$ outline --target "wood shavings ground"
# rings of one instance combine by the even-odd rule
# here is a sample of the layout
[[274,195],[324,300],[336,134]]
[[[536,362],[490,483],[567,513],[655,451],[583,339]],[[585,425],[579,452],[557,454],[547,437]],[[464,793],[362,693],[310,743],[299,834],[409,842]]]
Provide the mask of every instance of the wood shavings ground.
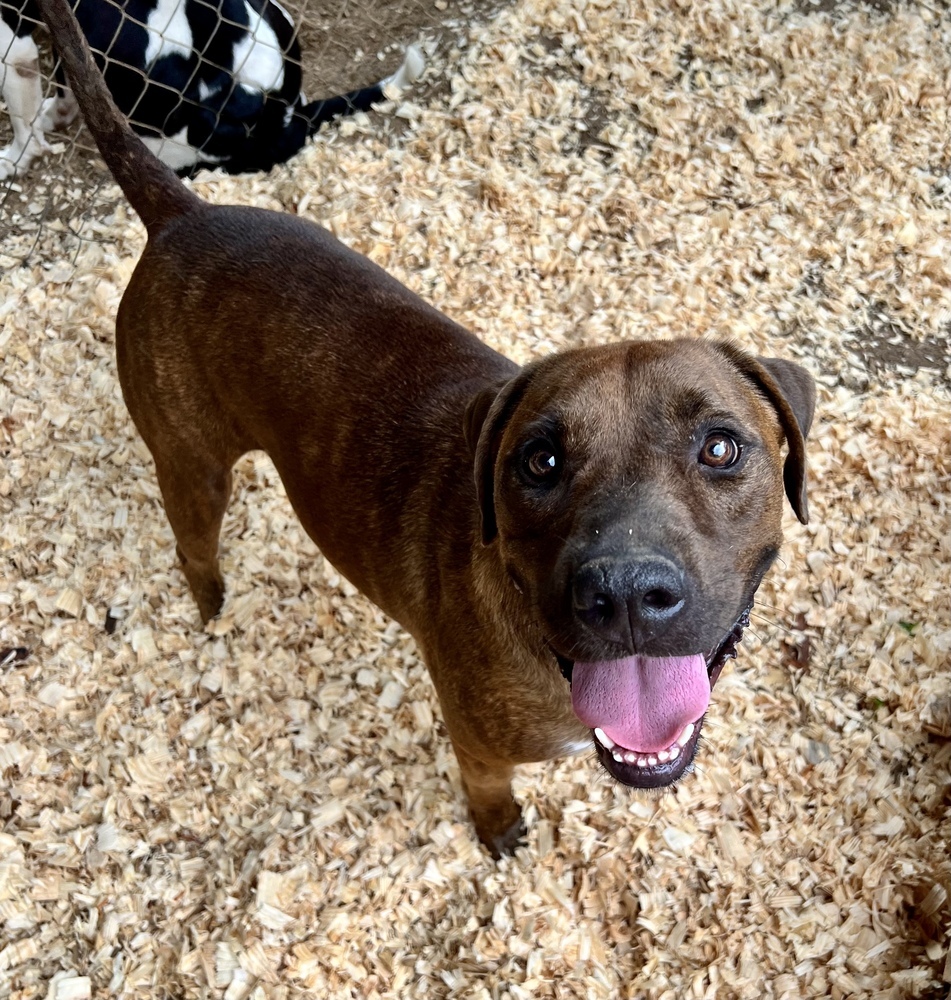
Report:
[[80,239],[47,226],[28,261],[0,278],[0,997],[398,997],[865,998],[944,997],[951,986],[951,627],[949,329],[951,20],[929,5],[908,3],[881,10],[788,4],[523,0],[431,63],[451,84],[448,94],[346,122],[267,178],[202,175],[193,185],[204,197],[293,211],[319,222],[520,362],[566,345],[642,336],[729,335],[753,350],[800,358],[823,383],[811,448],[811,525],[790,523],[782,559],[761,590],[755,628],[716,692],[696,773],[664,796],[642,797],[608,783],[585,756],[522,769],[516,786],[529,826],[528,846],[496,866],[475,843],[430,685],[411,641],[323,562],[296,522],[267,459],[243,459],[222,540],[229,604],[208,633],[198,631],[149,460],[124,411],[113,369],[113,319],[144,234],[110,187],[110,211],[75,220]]

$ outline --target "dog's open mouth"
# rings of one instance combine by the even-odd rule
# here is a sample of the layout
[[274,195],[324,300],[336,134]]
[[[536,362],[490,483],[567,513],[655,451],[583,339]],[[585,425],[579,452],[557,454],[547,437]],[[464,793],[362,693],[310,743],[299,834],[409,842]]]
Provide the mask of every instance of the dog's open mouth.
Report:
[[595,747],[602,766],[621,783],[637,788],[659,788],[673,783],[680,778],[692,762],[712,690],[726,661],[736,656],[737,645],[750,621],[751,604],[716,648],[707,654],[659,658],[633,656],[618,660],[586,663],[558,657],[559,666],[571,685],[574,714],[593,729]]

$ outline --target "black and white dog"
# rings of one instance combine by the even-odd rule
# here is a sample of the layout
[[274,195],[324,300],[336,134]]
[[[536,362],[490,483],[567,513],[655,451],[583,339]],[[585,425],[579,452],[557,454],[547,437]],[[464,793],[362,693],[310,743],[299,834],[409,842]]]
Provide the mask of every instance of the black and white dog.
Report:
[[[423,55],[414,45],[408,49],[402,66],[394,75],[374,85],[332,98],[306,103],[301,90],[300,48],[293,19],[276,0],[74,0],[77,17],[117,104],[152,151],[181,174],[203,165],[217,165],[232,173],[269,169],[297,152],[322,123],[342,114],[365,109],[412,82],[423,70]],[[78,113],[71,93],[58,76],[57,96],[43,100],[34,30],[41,21],[34,0],[0,0],[0,94],[6,103],[14,134],[13,143],[0,150],[0,179],[23,172],[35,156],[49,149],[45,134],[67,125]]]

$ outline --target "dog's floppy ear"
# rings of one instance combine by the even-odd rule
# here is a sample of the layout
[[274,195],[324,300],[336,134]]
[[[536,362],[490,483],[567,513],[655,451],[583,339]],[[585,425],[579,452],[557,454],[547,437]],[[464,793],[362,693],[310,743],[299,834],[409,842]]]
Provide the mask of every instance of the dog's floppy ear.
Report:
[[805,440],[813,419],[816,397],[815,383],[812,377],[802,366],[783,359],[751,356],[734,343],[720,343],[720,348],[737,368],[764,394],[776,411],[787,442],[788,452],[783,471],[785,492],[796,515],[803,524],[808,523],[808,509],[806,487],[806,457]]
[[494,383],[476,393],[467,406],[464,421],[465,438],[474,460],[474,477],[481,518],[482,540],[484,545],[490,544],[497,535],[494,496],[494,470],[505,426],[524,391],[528,379],[524,371],[508,380]]
[[757,373],[757,381],[777,411],[787,442],[788,452],[784,467],[784,483],[786,494],[793,509],[801,523],[808,524],[808,509],[806,487],[806,455],[805,440],[812,423],[816,399],[816,389],[814,379],[802,366],[783,359],[760,357],[755,360],[762,373]]

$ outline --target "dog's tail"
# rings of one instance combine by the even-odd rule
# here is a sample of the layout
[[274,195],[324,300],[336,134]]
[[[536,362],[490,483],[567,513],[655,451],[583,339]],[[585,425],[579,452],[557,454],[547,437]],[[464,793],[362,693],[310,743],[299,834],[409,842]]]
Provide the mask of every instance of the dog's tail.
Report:
[[71,8],[69,0],[36,0],[48,28],[87,126],[112,174],[150,234],[155,235],[170,221],[203,205],[202,201],[184,186],[173,170],[152,154],[133,131],[115,105]]

